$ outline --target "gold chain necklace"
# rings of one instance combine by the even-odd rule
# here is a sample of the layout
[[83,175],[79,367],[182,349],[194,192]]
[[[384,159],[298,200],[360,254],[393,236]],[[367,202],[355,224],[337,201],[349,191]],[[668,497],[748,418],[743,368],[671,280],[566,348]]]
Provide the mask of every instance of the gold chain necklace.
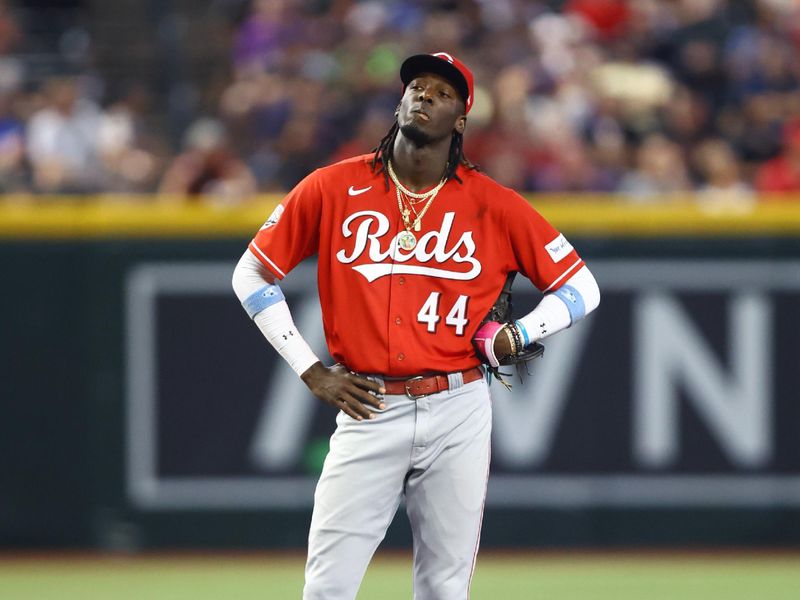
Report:
[[[423,193],[412,192],[403,186],[399,181],[392,166],[391,161],[387,161],[387,170],[389,175],[396,187],[396,194],[399,210],[403,219],[405,231],[398,235],[397,242],[398,246],[404,250],[413,250],[417,242],[416,236],[411,231],[412,227],[417,232],[421,231],[421,221],[433,201],[446,182],[446,178],[442,178],[435,188]],[[417,212],[413,205],[428,199],[421,211]],[[415,218],[412,223],[411,216],[412,210]],[[414,203],[411,198],[418,201]]]

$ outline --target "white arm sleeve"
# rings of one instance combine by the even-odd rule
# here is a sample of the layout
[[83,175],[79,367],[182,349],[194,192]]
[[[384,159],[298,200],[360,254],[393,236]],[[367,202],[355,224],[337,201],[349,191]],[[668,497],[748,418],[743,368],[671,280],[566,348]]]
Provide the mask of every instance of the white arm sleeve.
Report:
[[516,321],[526,345],[549,336],[570,326],[595,309],[600,303],[600,290],[594,277],[588,267],[584,265],[558,289],[551,293],[546,294],[538,305],[527,315]]
[[255,258],[250,251],[246,250],[233,272],[232,285],[235,293],[245,309],[268,341],[289,364],[299,376],[319,360],[297,330],[282,292],[275,282],[275,276]]
[[242,304],[252,293],[261,288],[266,284],[275,284],[275,276],[247,249],[240,259],[233,272],[232,282],[233,290]]

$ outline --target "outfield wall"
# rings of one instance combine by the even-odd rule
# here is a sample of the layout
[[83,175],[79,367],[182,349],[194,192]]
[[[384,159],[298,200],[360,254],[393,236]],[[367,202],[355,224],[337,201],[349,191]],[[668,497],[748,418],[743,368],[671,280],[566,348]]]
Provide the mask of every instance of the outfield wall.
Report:
[[[246,208],[144,204],[140,198],[67,202],[55,199],[34,205],[21,201],[0,207],[0,305],[5,316],[0,348],[3,401],[0,405],[0,545],[11,547],[71,546],[117,548],[210,547],[303,547],[315,480],[333,424],[333,413],[313,399],[289,369],[269,350],[230,290],[230,273],[251,236],[278,201],[270,197]],[[797,391],[800,276],[800,203],[767,202],[750,211],[703,210],[684,199],[635,208],[609,197],[576,202],[553,196],[535,205],[565,233],[589,263],[603,290],[602,307],[578,327],[553,338],[527,381],[509,393],[495,384],[493,465],[483,542],[485,546],[788,545],[800,543],[800,404]],[[312,262],[295,270],[282,285],[300,328],[319,355],[325,355]],[[536,303],[539,293],[518,281],[514,312],[524,312]],[[390,530],[387,543],[402,547],[410,538],[402,518]]]

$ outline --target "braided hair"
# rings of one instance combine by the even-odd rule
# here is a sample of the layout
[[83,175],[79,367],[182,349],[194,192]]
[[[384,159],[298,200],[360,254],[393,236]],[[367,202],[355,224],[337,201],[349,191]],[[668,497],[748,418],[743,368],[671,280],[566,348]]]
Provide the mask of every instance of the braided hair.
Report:
[[[390,189],[390,184],[387,166],[388,161],[392,159],[394,143],[399,130],[399,125],[396,120],[388,132],[373,150],[374,154],[372,161],[372,171],[384,174],[386,189]],[[463,164],[466,168],[480,170],[478,166],[474,164],[465,157],[463,150],[463,134],[453,131],[445,174],[447,180],[454,179],[460,183],[462,182],[456,171],[459,164]]]

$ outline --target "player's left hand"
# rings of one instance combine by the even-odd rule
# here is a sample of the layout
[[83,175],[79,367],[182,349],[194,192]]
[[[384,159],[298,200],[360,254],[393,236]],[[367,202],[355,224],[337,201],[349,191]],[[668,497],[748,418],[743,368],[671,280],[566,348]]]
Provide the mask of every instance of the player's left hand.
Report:
[[385,406],[380,395],[385,393],[385,389],[375,382],[357,375],[347,370],[343,365],[338,364],[326,368],[321,362],[317,362],[304,372],[301,377],[314,395],[324,402],[344,412],[356,420],[371,419],[375,415],[367,408],[371,406],[383,410]]
[[479,352],[479,356],[485,360],[491,367],[499,367],[500,360],[510,355],[512,350],[509,339],[507,335],[502,334],[504,324],[494,321],[490,321],[483,324],[478,330],[473,338],[473,342]]

